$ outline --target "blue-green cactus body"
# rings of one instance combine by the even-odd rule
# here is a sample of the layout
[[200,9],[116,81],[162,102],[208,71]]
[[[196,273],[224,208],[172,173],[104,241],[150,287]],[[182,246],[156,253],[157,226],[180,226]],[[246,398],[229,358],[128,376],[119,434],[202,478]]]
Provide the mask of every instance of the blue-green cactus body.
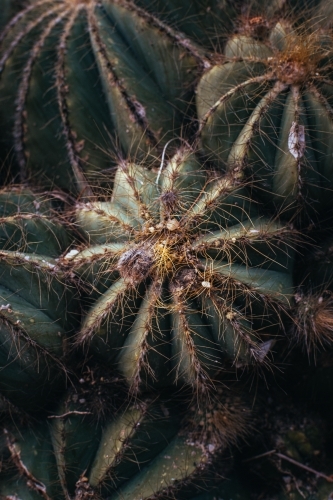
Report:
[[41,408],[52,399],[52,391],[64,385],[65,373],[62,359],[68,347],[68,338],[78,320],[73,300],[75,290],[73,284],[65,283],[65,275],[58,270],[56,257],[68,247],[70,240],[70,235],[55,215],[52,203],[42,196],[34,195],[30,190],[14,188],[0,191],[1,218],[0,223],[0,349],[1,364],[0,379],[0,391],[5,397],[27,410]]
[[174,382],[189,384],[201,391],[210,384],[209,379],[224,367],[224,363],[244,365],[264,361],[279,329],[278,325],[289,303],[292,286],[290,271],[292,267],[292,251],[288,246],[293,237],[292,231],[276,222],[260,216],[255,204],[251,204],[244,189],[234,187],[231,178],[206,173],[193,153],[182,150],[160,172],[149,171],[137,165],[123,164],[118,169],[111,201],[78,204],[76,212],[77,223],[89,244],[82,250],[74,250],[63,257],[61,265],[93,284],[92,305],[87,310],[77,339],[79,343],[88,344],[94,354],[111,366],[116,365],[135,392],[143,385],[155,383],[160,386]]
[[308,214],[320,213],[330,207],[333,177],[331,164],[333,127],[331,110],[333,90],[331,79],[332,66],[331,40],[329,33],[308,33],[292,28],[285,22],[281,21],[274,26],[262,40],[257,36],[255,22],[252,31],[239,34],[230,39],[225,49],[225,62],[210,69],[201,79],[197,93],[197,107],[200,123],[200,137],[202,149],[216,165],[242,178],[246,175],[252,176],[259,194],[267,203],[285,211],[289,215],[305,209]]
[[51,186],[55,184],[65,189],[90,191],[86,180],[96,183],[96,173],[110,169],[117,154],[132,154],[141,159],[149,153],[156,155],[168,140],[178,135],[189,107],[191,91],[198,72],[206,63],[202,52],[186,38],[130,2],[111,0],[79,2],[67,0],[56,2],[31,0],[4,30],[0,50],[0,94],[3,105],[0,120],[0,131],[2,147],[2,161],[11,166],[9,174],[4,168],[4,175],[11,178],[16,174]]

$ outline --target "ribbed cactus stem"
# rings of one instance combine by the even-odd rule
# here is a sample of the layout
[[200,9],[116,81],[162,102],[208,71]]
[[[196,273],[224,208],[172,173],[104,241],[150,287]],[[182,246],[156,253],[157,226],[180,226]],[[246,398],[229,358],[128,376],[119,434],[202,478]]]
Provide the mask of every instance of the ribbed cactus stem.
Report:
[[[225,48],[225,59],[223,63],[211,67],[202,77],[197,90],[197,108],[200,122],[198,134],[202,149],[210,160],[220,167],[234,173],[241,179],[248,177],[252,179],[261,197],[273,207],[284,211],[284,215],[299,217],[299,213],[316,215],[330,204],[330,185],[332,177],[330,158],[331,152],[332,113],[331,109],[332,81],[330,76],[332,56],[329,32],[314,31],[293,27],[283,19],[271,28],[260,16],[239,29],[239,33],[230,38]],[[257,30],[259,25],[265,28],[259,36]]]
[[[77,223],[89,243],[85,249],[64,255],[59,265],[64,271],[91,278],[101,294],[87,311],[76,342],[87,346],[106,363],[116,363],[130,386],[132,395],[151,384],[159,386],[173,383],[190,385],[198,396],[205,398],[214,387],[212,379],[224,366],[223,358],[236,365],[266,363],[279,325],[283,328],[283,317],[290,304],[290,287],[291,249],[298,237],[293,229],[260,216],[250,201],[244,186],[235,184],[231,174],[224,176],[203,169],[193,151],[183,147],[156,173],[139,165],[122,162],[117,172],[111,201],[77,204]],[[275,326],[258,313],[257,309],[271,310]],[[261,338],[260,330],[268,333]]]
[[68,231],[56,215],[55,205],[44,196],[35,195],[29,189],[14,188],[0,190],[0,347],[1,366],[0,381],[1,392],[11,401],[32,411],[42,408],[52,397],[53,391],[57,392],[64,384],[66,369],[64,363],[64,356],[68,350],[68,335],[74,325],[72,296],[75,286],[72,279],[63,273],[58,267],[56,258],[68,247],[70,239]]
[[[43,0],[29,5],[13,18],[5,28],[1,36],[0,69],[0,96],[7,102],[6,114],[1,121],[1,140],[4,144],[6,162],[14,161],[20,172],[22,181],[42,171],[45,179],[38,179],[51,185],[55,182],[63,188],[75,190],[86,196],[93,194],[87,182],[96,181],[95,173],[109,168],[113,158],[122,154],[144,158],[151,153],[154,158],[168,140],[178,135],[189,107],[196,75],[209,65],[201,49],[151,14],[127,1],[105,0],[101,3],[94,0],[84,2],[63,0],[56,4]],[[17,63],[22,69],[12,86],[12,74],[17,75]],[[118,143],[118,151],[108,152]],[[11,155],[14,147],[15,160]]]

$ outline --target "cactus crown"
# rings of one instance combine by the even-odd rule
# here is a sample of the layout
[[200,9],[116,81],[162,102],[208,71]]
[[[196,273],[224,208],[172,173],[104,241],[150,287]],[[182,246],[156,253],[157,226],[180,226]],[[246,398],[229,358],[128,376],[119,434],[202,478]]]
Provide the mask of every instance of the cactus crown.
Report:
[[321,63],[328,52],[327,48],[323,47],[319,33],[315,32],[308,32],[301,29],[291,30],[284,35],[284,41],[282,50],[276,53],[270,64],[278,80],[288,85],[306,83],[310,79],[316,79],[319,75]]

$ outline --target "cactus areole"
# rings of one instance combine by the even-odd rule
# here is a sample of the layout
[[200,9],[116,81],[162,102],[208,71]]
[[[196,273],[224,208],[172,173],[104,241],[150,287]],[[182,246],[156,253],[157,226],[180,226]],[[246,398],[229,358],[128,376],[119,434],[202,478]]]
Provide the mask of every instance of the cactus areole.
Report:
[[157,172],[147,170],[137,165],[123,163],[118,170],[111,202],[91,202],[77,205],[77,224],[84,232],[90,245],[80,251],[73,250],[63,257],[62,265],[90,280],[96,297],[96,289],[101,294],[88,310],[78,337],[79,343],[87,343],[100,358],[107,362],[116,362],[135,393],[143,382],[149,385],[154,381],[160,385],[175,382],[189,384],[203,390],[209,386],[211,377],[224,366],[223,361],[245,365],[257,362],[264,362],[279,328],[282,313],[288,306],[288,298],[291,291],[292,230],[259,215],[256,207],[251,204],[244,187],[235,187],[233,179],[205,172],[194,153],[181,149],[166,166]]

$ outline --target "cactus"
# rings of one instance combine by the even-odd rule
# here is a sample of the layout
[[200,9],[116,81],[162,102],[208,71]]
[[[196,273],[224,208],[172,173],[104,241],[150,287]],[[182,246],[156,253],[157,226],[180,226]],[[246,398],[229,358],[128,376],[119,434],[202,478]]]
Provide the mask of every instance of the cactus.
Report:
[[165,21],[169,25],[176,26],[179,31],[183,32],[202,46],[213,49],[222,44],[226,36],[233,28],[233,22],[240,11],[240,6],[235,2],[227,0],[221,2],[214,0],[203,1],[197,0],[181,4],[174,0],[163,1],[137,0],[137,4],[146,9]]
[[299,284],[296,290],[295,299],[294,326],[293,333],[298,342],[305,347],[309,355],[311,355],[323,349],[332,348],[333,338],[333,298],[332,294],[333,290],[332,243],[332,238],[328,238],[321,237],[321,242],[308,250],[302,260],[296,276],[296,282]]
[[1,35],[0,78],[2,161],[10,166],[9,178],[20,176],[21,181],[31,178],[36,183],[44,179],[44,183],[74,190],[77,182],[80,190],[87,189],[86,177],[96,184],[94,173],[109,169],[112,164],[112,144],[122,148],[126,155],[132,154],[139,158],[150,152],[154,156],[169,139],[178,135],[189,107],[191,90],[199,72],[206,65],[202,50],[153,16],[126,0],[80,2],[65,0],[54,3],[48,0],[31,2],[7,24]]
[[[135,3],[130,0],[76,1],[62,0],[54,4],[49,0],[28,0],[23,7],[17,2],[6,0],[0,25],[5,25],[0,36],[0,96],[2,107],[0,118],[1,160],[8,167],[3,169],[1,180],[27,180],[72,190],[88,190],[90,184],[102,182],[97,173],[108,172],[119,155],[133,155],[136,160],[145,158],[148,151],[154,159],[167,141],[192,131],[194,124],[187,124],[193,115],[192,102],[194,86],[199,75],[210,66],[208,49],[222,47],[227,34],[233,29],[237,15],[244,11],[249,15],[263,9],[263,0],[252,2],[249,10],[246,2],[202,2],[198,0],[174,9],[174,1],[152,3],[142,0]],[[266,15],[272,16],[281,11],[286,2],[275,0]],[[170,23],[182,30],[185,34],[170,27]],[[207,49],[203,49],[196,42],[206,45]]]
[[265,363],[269,351],[282,328],[292,291],[291,273],[293,258],[292,247],[298,235],[290,228],[259,214],[257,207],[251,203],[244,187],[234,187],[233,179],[204,170],[194,153],[185,148],[180,150],[163,169],[163,163],[158,172],[150,171],[139,165],[124,163],[118,167],[111,201],[78,203],[76,210],[76,224],[88,242],[83,249],[73,249],[64,256],[59,264],[67,272],[76,274],[91,284],[93,292],[77,337],[77,344],[86,344],[99,359],[110,366],[116,364],[135,395],[141,388],[175,383],[190,384],[198,395],[207,391],[216,373],[227,366],[242,366]]
[[[48,423],[46,422],[36,428],[25,427],[20,433],[17,429],[7,426],[2,429],[2,433],[10,459],[13,470],[21,476],[20,481],[17,482],[17,478],[11,478],[9,473],[5,481],[1,481],[0,492],[0,498],[7,498],[12,493],[7,489],[12,489],[13,494],[19,493],[19,498],[35,499],[42,496],[45,500],[51,498],[59,498],[60,491],[59,484],[57,480],[57,473],[55,459],[49,437]],[[45,484],[49,486],[46,491]]]
[[[148,397],[129,406],[119,409],[102,423],[94,420],[93,409],[74,397],[75,391],[71,390],[64,399],[53,419],[37,427],[32,424],[23,426],[20,431],[8,425],[2,428],[1,442],[7,479],[0,487],[0,492],[4,497],[19,493],[25,498],[35,497],[34,493],[39,493],[46,499],[126,498],[135,499],[165,498],[175,494],[179,498],[189,498],[214,480],[213,460],[219,457],[223,459],[224,474],[229,470],[232,459],[226,450],[230,443],[221,430],[229,428],[233,435],[232,442],[243,436],[249,421],[250,412],[239,399],[221,394],[219,404],[210,407],[210,413],[198,415],[190,411],[184,421],[184,405],[164,398]],[[14,481],[16,470],[20,473],[21,478],[19,482]],[[204,431],[203,425],[212,430]]]
[[[302,237],[289,223],[283,223],[275,213],[294,217],[301,211],[312,219],[331,207],[331,31],[302,26],[308,8],[323,2],[318,0],[236,1],[194,0],[175,7],[175,1],[79,0],[27,0],[24,6],[5,0],[2,18],[0,69],[2,183],[19,178],[26,186],[0,190],[0,468],[0,499],[121,500],[248,498],[325,498],[333,489],[315,478],[329,483],[332,459],[328,440],[332,429],[326,406],[332,408],[332,347],[331,242],[305,251],[304,258],[293,259],[300,240],[310,239],[312,225]],[[67,192],[37,193],[27,188],[31,184],[63,187]],[[270,389],[276,384],[295,399],[281,402]],[[194,119],[193,95],[196,82],[205,70],[196,92],[199,122]],[[234,447],[247,432],[248,446]],[[268,203],[266,213],[252,194]],[[258,471],[264,479],[256,486],[253,477]],[[248,386],[235,382],[243,374]],[[263,395],[266,383],[271,393]],[[68,192],[81,194],[76,200]]]
[[69,233],[57,218],[54,203],[44,196],[35,195],[29,189],[13,188],[0,191],[1,216],[0,221],[0,360],[0,392],[11,401],[27,410],[39,410],[54,397],[54,392],[64,385],[65,373],[62,359],[66,350],[66,343],[77,322],[73,298],[75,290],[74,285],[64,281],[65,276],[57,267],[56,258],[68,247],[70,240]]
[[331,136],[333,129],[331,114],[332,81],[331,76],[332,62],[331,35],[329,31],[310,31],[303,27],[293,27],[284,19],[271,27],[264,17],[257,17],[249,21],[239,33],[229,40],[224,51],[224,62],[209,69],[201,79],[197,92],[197,107],[200,124],[199,136],[202,149],[216,165],[242,178],[246,175],[253,177],[258,193],[266,203],[279,208],[283,207],[288,216],[294,216],[302,209],[310,218],[331,207],[331,192],[333,185],[333,177],[331,164],[332,148]]

